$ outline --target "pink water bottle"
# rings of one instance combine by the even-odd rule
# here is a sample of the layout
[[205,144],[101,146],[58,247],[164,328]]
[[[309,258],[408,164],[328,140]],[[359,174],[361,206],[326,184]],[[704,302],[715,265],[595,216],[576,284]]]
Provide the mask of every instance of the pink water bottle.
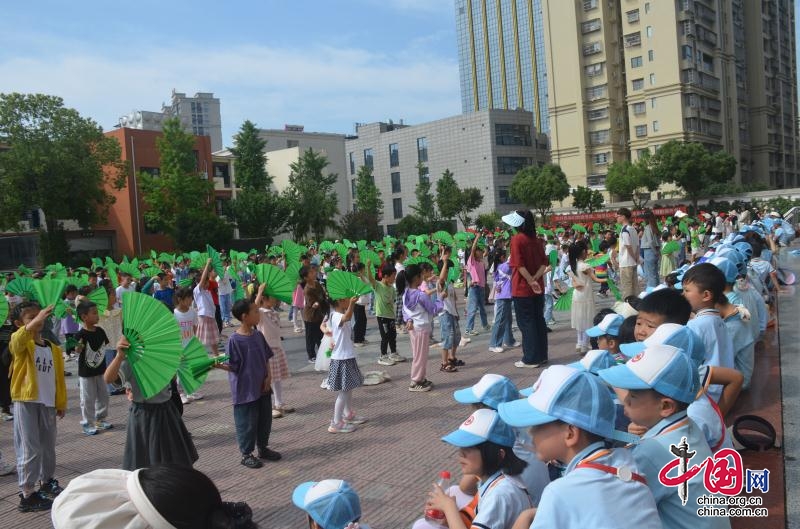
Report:
[[[446,517],[443,511],[436,509],[425,509],[425,520],[437,526],[446,526]],[[440,471],[438,479],[436,483],[440,486],[445,493],[449,490],[451,475],[449,471]]]

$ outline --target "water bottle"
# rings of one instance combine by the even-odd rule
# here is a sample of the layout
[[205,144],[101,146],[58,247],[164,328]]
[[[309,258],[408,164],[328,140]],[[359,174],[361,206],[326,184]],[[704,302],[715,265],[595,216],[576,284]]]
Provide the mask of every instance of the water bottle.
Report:
[[[446,520],[445,513],[441,510],[429,508],[425,510],[425,520],[436,526],[446,526]],[[447,493],[450,483],[451,476],[449,471],[440,471],[438,479],[436,483]]]

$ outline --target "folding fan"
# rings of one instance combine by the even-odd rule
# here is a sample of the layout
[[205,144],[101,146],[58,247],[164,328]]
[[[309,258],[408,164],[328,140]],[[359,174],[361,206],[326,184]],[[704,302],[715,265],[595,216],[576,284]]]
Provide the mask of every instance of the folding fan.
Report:
[[208,255],[211,260],[211,264],[214,270],[220,278],[224,276],[225,270],[220,253],[211,246],[207,244],[206,249]]
[[661,249],[661,254],[666,255],[674,253],[680,251],[680,244],[678,241],[672,240],[663,245]]
[[576,232],[588,233],[587,232],[587,230],[585,226],[576,223],[572,225],[571,229]]
[[614,281],[609,277],[606,280],[610,291],[611,291],[617,301],[622,301],[622,295]]
[[354,273],[335,270],[328,274],[326,286],[330,297],[333,300],[356,297],[372,291],[371,286],[361,281]]
[[327,240],[322,242],[319,246],[319,251],[325,253],[330,253],[334,248],[334,243],[331,241]]
[[423,263],[429,264],[434,269],[434,273],[438,273],[438,268],[437,264],[432,261],[428,258],[419,256],[419,257],[408,258],[404,264],[406,266],[413,264],[419,265]]
[[273,265],[267,264],[256,265],[256,277],[260,283],[266,284],[264,291],[266,295],[276,298],[287,303],[292,303],[292,298],[297,282],[296,280],[291,278],[283,271]]
[[593,267],[601,266],[602,265],[609,261],[610,257],[608,254],[605,254],[589,259],[585,261],[588,266]]
[[8,316],[9,312],[9,305],[5,297],[6,296],[0,296],[0,325],[4,325]]
[[553,308],[556,311],[567,311],[571,310],[574,287],[570,287],[566,293],[562,295],[554,305]]
[[17,276],[16,278],[8,282],[6,286],[6,291],[26,299],[27,301],[35,298],[33,287],[34,280],[29,277],[25,277]]
[[177,372],[180,383],[187,393],[195,393],[205,381],[209,371],[216,361],[216,358],[210,358],[206,349],[203,345],[196,337],[192,337],[180,354],[180,360],[177,368]]
[[63,318],[68,307],[62,300],[62,295],[67,285],[66,279],[42,279],[33,281],[33,288],[34,294],[37,300],[42,307],[53,305],[54,309],[53,314],[58,318]]
[[176,320],[164,304],[152,297],[140,293],[131,292],[123,294],[122,305],[123,333],[130,344],[126,354],[137,382],[145,398],[150,398],[165,388],[176,373],[182,351],[181,332]]

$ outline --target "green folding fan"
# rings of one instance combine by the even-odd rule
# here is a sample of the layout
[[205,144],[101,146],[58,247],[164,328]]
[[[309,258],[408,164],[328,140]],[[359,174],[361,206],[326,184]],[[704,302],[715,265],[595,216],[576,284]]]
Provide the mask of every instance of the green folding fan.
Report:
[[53,314],[58,318],[63,318],[68,307],[62,300],[62,295],[67,285],[66,279],[48,279],[35,280],[32,287],[36,299],[42,307],[53,305],[54,309]]
[[9,312],[9,306],[8,302],[4,296],[0,296],[0,325],[4,325],[8,316]]
[[192,284],[193,280],[190,278],[185,278],[178,281],[178,286],[181,287],[190,287]]
[[79,289],[85,286],[89,286],[88,276],[84,274],[76,274],[66,277],[65,279],[68,285],[73,285]]
[[211,259],[211,263],[214,270],[220,278],[224,276],[225,270],[220,253],[211,246],[207,244],[206,249],[208,255]]
[[286,272],[273,265],[267,264],[260,264],[256,266],[256,277],[261,284],[267,284],[263,292],[268,296],[276,298],[287,303],[292,303],[293,293],[296,287],[297,281],[289,277]]
[[367,248],[367,241],[365,240],[358,240],[356,244],[358,250],[361,251],[366,250]]
[[430,265],[434,271],[434,273],[438,273],[438,268],[437,264],[425,257],[419,256],[418,257],[408,258],[404,264],[406,266],[410,265],[415,264],[419,265],[423,263],[426,263]]
[[615,282],[609,277],[606,279],[610,291],[611,291],[617,301],[621,301],[622,300],[622,296]]
[[673,240],[664,244],[661,249],[661,254],[666,255],[674,253],[680,251],[680,242]]
[[111,283],[113,288],[116,289],[119,285],[118,270],[116,264],[112,263],[107,263],[107,275]]
[[600,251],[600,246],[601,242],[599,238],[595,237],[594,237],[590,239],[590,241],[591,247],[593,252],[596,253]]
[[234,288],[233,297],[234,302],[244,299],[246,294],[241,281],[237,281]]
[[567,311],[571,310],[574,287],[570,287],[566,293],[562,295],[554,305],[552,310],[559,311]]
[[33,288],[34,280],[29,277],[22,277],[17,275],[17,277],[6,284],[6,291],[10,293],[28,300],[34,299],[35,296]]
[[328,240],[324,240],[319,246],[319,251],[325,253],[330,253],[335,247],[333,242]]
[[360,261],[366,265],[369,261],[370,265],[370,272],[374,277],[376,269],[376,266],[380,266],[380,258],[376,252],[368,249],[364,249],[359,252]]
[[585,262],[588,266],[593,267],[601,266],[609,261],[610,257],[607,253],[602,255],[598,256],[586,260]]
[[19,265],[19,266],[17,270],[20,276],[30,276],[33,274],[33,270],[29,268],[23,264]]
[[196,337],[192,337],[185,347],[181,352],[177,372],[180,383],[186,392],[190,394],[196,392],[205,381],[211,368],[218,360],[209,356],[205,347]]
[[572,231],[584,233],[587,233],[587,230],[585,226],[576,223],[571,226]]
[[148,295],[133,292],[123,293],[122,303],[123,333],[130,344],[126,355],[140,389],[145,398],[150,398],[165,388],[177,371],[182,350],[181,331],[172,314],[163,303]]
[[96,257],[92,257],[94,258],[91,258],[91,267],[94,271],[95,270],[99,268],[103,268],[103,262],[100,258]]
[[108,294],[104,288],[94,288],[86,297],[86,299],[96,304],[98,312],[101,315],[105,313],[108,307]]
[[371,286],[361,281],[354,273],[335,270],[329,273],[327,279],[327,288],[329,296],[332,300],[337,300],[346,298],[350,298],[363,295],[372,291]]
[[210,256],[206,253],[192,252],[190,259],[190,266],[195,269],[202,271],[205,267],[207,261]]
[[550,266],[554,269],[557,267],[558,263],[558,251],[556,250],[552,250],[548,255],[549,262]]

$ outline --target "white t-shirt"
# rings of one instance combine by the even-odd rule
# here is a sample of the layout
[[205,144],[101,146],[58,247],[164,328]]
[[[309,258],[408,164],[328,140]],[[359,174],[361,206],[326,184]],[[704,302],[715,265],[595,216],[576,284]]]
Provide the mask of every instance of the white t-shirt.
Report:
[[116,292],[117,306],[120,307],[122,306],[122,298],[124,293],[132,292],[136,291],[135,283],[131,283],[127,288],[121,285],[116,288]]
[[197,310],[197,315],[203,317],[208,317],[215,318],[215,307],[210,290],[201,288],[199,284],[193,289],[193,296]]
[[224,272],[223,277],[217,276],[218,290],[218,295],[227,295],[232,293],[233,289],[231,283],[230,267],[226,267]]
[[[442,301],[443,305],[443,311],[451,315],[458,317],[458,313],[456,293],[452,283],[447,282],[444,291],[446,291],[447,295]],[[441,290],[437,289],[437,293],[441,293]]]
[[329,317],[328,326],[332,329],[334,346],[332,352],[331,359],[336,360],[344,360],[356,357],[354,351],[351,334],[352,326],[352,320],[342,323],[344,314],[332,310]]
[[41,346],[37,344],[34,352],[37,380],[38,394],[38,398],[36,402],[43,404],[47,407],[55,407],[55,397],[56,391],[55,374],[53,364],[53,355],[50,346]]
[[[625,225],[621,231],[619,241],[619,253],[618,262],[620,267],[633,267],[638,265],[639,253],[639,239],[636,230],[633,226]],[[630,252],[625,248],[630,246],[631,252]]]
[[194,328],[197,324],[197,312],[192,308],[185,312],[181,312],[176,308],[174,311],[174,316],[181,330],[182,345],[185,347],[194,335]]

